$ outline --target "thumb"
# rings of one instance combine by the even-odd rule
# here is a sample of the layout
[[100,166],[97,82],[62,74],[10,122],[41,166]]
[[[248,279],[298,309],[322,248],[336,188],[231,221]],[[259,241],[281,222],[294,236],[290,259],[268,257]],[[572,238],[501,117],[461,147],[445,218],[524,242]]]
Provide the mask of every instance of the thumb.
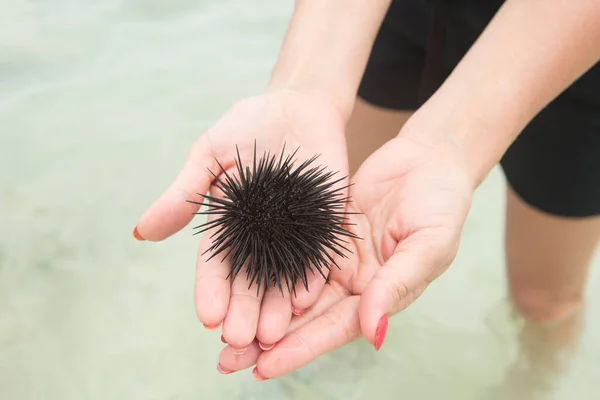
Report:
[[362,332],[368,342],[374,345],[377,351],[381,348],[386,335],[389,317],[403,310],[415,301],[431,282],[445,270],[449,262],[445,262],[447,252],[434,249],[429,240],[416,240],[409,244],[400,244],[393,254],[377,272],[362,293],[359,305],[359,316]]
[[204,134],[191,148],[184,166],[174,181],[169,187],[147,210],[142,216],[134,230],[133,235],[139,240],[161,241],[179,231],[191,221],[200,206],[188,201],[204,201],[197,193],[206,194],[211,184],[213,179],[208,169],[215,171],[215,161]]

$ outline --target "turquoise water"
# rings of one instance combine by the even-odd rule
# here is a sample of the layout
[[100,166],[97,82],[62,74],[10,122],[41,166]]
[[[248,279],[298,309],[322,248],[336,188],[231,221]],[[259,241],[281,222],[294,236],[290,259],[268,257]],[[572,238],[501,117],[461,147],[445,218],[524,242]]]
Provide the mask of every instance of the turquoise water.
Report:
[[327,399],[593,399],[600,389],[600,258],[596,258],[590,281],[587,315],[581,337],[572,355],[557,354],[561,368],[548,361],[535,369],[525,361],[518,343],[539,342],[511,313],[504,299],[505,286],[502,253],[504,182],[496,169],[477,192],[456,262],[409,310],[392,319],[384,348],[378,354],[362,340],[319,358],[316,362],[285,378],[259,383],[247,371],[223,377],[214,370],[221,347],[219,332],[206,332],[195,317],[192,295],[197,242],[190,227],[164,243],[136,243],[130,233],[143,209],[167,186],[180,167],[191,143],[236,100],[264,88],[292,7],[292,1],[242,1],[142,0],[68,1],[0,0],[0,400],[48,399]]

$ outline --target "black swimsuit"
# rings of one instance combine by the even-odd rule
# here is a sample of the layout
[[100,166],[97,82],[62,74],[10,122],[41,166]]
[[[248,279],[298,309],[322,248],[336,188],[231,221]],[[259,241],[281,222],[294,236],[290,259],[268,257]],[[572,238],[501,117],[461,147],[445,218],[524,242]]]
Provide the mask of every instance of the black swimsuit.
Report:
[[[600,64],[597,64],[541,111],[523,131],[502,158],[501,165],[509,184],[522,199],[539,210],[556,215],[575,217],[600,215]],[[358,94],[365,101],[381,107],[398,110],[414,110],[436,90],[486,27],[504,1],[498,0],[398,0],[392,2],[375,42]]]

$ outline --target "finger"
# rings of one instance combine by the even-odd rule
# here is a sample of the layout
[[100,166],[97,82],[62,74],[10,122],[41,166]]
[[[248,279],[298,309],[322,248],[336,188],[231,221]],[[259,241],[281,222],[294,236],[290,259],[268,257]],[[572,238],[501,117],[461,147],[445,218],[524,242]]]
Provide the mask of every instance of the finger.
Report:
[[[301,315],[308,309],[314,305],[320,298],[321,293],[327,285],[326,284],[326,277],[330,276],[333,271],[322,269],[323,275],[315,269],[312,273],[310,272],[307,273],[307,282],[308,290],[301,281],[297,282],[295,287],[296,291],[296,295],[292,297],[292,310],[295,315]],[[330,264],[330,268],[339,269],[338,265],[342,265],[344,260],[337,254],[334,251],[328,250],[327,258],[332,261]],[[356,251],[353,243],[347,244],[347,246],[354,252]]]
[[193,201],[203,202],[197,193],[206,194],[212,181],[212,176],[207,170],[216,171],[215,162],[204,134],[194,145],[189,153],[184,166],[172,184],[141,217],[134,231],[134,235],[140,240],[161,241],[179,231],[191,221],[199,206],[188,202]]
[[217,367],[217,369],[220,373],[227,374],[249,368],[255,364],[262,351],[259,346],[257,341],[254,341],[246,350],[243,354],[238,354],[228,345],[222,350],[219,356],[219,361]]
[[[292,308],[294,315],[301,315],[316,302],[325,285],[325,279],[318,271],[314,271],[314,273],[307,272],[307,281],[308,291],[302,281],[298,281],[295,286],[296,293],[291,297]],[[323,273],[327,276],[330,271],[324,270]]]
[[401,311],[411,304],[439,274],[440,266],[440,251],[436,250],[435,241],[415,241],[409,244],[398,246],[396,251],[378,271],[362,293],[359,310],[361,329],[367,341],[375,346],[376,350],[380,349],[387,331],[388,317]]
[[[348,296],[343,290],[337,290],[338,285],[334,283],[325,287],[320,298],[315,305],[301,316],[294,316],[289,325],[286,334],[287,335],[320,317],[325,311],[330,309],[342,299]],[[220,360],[221,366],[231,371],[235,371],[249,368],[257,362],[258,358],[265,351],[254,351],[253,347],[257,343],[253,343],[241,356],[234,353],[230,349],[221,353]],[[277,343],[273,348],[267,351],[273,351],[278,345]]]
[[255,370],[253,374],[256,379],[261,380],[283,376],[309,363],[321,355],[354,341],[359,338],[361,333],[357,309],[359,300],[359,296],[352,296],[346,298],[332,307],[319,317],[286,336],[271,350],[263,353],[259,356]]
[[230,264],[227,259],[223,260],[217,256],[207,261],[210,256],[209,254],[201,255],[211,244],[210,231],[203,235],[199,248],[199,252],[197,260],[195,288],[194,293],[196,312],[199,319],[207,329],[216,329],[223,321],[227,312],[230,298],[230,282],[227,276],[230,270]]
[[287,333],[290,333],[296,330],[317,318],[323,314],[337,303],[350,295],[341,285],[334,281],[330,284],[325,286],[318,299],[313,305],[313,306],[300,315],[293,317],[287,329]]
[[257,286],[255,282],[249,287],[246,271],[242,271],[234,280],[231,289],[231,294],[229,302],[229,307],[223,325],[223,334],[225,341],[238,353],[242,354],[253,341],[256,335],[262,298],[264,294],[263,286],[257,294]]
[[287,327],[288,327],[292,316],[292,308],[289,290],[283,290],[283,295],[277,286],[269,286],[263,299],[261,308],[258,327],[256,336],[259,341],[260,347],[264,350],[268,350],[285,335]]

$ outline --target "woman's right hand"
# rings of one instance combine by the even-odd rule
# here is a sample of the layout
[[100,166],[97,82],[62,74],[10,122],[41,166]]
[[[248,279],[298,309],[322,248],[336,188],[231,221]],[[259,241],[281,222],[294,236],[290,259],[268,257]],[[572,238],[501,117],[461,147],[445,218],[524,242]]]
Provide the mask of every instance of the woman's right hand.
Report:
[[[321,153],[316,162],[333,171],[339,171],[340,178],[348,175],[344,129],[345,120],[335,107],[319,97],[299,94],[291,91],[276,91],[243,100],[236,104],[213,126],[204,133],[192,146],[182,170],[170,186],[143,215],[134,231],[134,235],[140,240],[161,241],[182,229],[191,221],[200,206],[186,201],[203,202],[201,195],[210,191],[214,196],[217,191],[211,189],[214,179],[209,170],[220,176],[222,172],[215,159],[219,161],[228,173],[235,174],[236,144],[243,164],[252,165],[255,141],[259,158],[265,150],[278,155],[285,144],[286,155],[299,148],[295,158],[301,162]],[[207,329],[216,329],[223,323],[223,337],[236,351],[241,352],[257,339],[264,348],[269,348],[283,337],[289,325],[293,312],[297,314],[310,307],[318,297],[325,282],[320,274],[308,274],[308,292],[301,282],[296,286],[296,297],[291,297],[289,293],[281,294],[277,288],[270,287],[258,295],[255,285],[249,289],[246,274],[240,274],[231,282],[226,279],[230,266],[227,261],[221,263],[219,257],[206,261],[210,254],[202,255],[211,245],[210,230],[201,237],[196,268],[195,304],[198,317]]]

